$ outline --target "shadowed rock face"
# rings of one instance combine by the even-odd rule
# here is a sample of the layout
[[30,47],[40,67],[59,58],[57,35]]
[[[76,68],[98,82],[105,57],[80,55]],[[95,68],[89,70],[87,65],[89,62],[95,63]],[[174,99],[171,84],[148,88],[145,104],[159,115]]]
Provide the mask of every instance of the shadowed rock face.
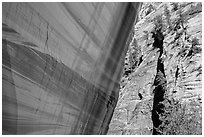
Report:
[[119,89],[119,82],[122,69],[122,66],[127,48],[126,42],[137,13],[139,3],[132,4],[130,3],[3,3],[2,24],[2,97],[2,126],[3,134],[106,134],[108,130],[109,124],[115,107],[117,102]]

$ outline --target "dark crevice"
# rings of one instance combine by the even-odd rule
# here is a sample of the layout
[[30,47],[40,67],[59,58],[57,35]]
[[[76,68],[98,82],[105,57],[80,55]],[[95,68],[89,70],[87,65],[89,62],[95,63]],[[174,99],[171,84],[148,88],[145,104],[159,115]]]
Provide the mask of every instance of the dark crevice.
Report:
[[179,68],[178,65],[176,70],[175,77],[175,84],[176,86],[176,82],[178,78],[179,72]]
[[143,97],[141,93],[138,93],[138,95],[140,99],[141,101]]
[[153,135],[163,134],[157,131],[159,130],[157,130],[162,123],[163,122],[159,119],[159,115],[165,112],[163,110],[164,106],[161,102],[165,101],[164,100],[164,96],[166,89],[166,79],[164,69],[164,65],[161,58],[160,60],[161,55],[162,57],[163,51],[163,43],[164,37],[162,33],[158,30],[155,32],[153,32],[153,36],[154,40],[153,47],[158,48],[160,49],[160,53],[157,64],[157,73],[154,82],[155,89],[153,91],[154,95],[153,102],[152,116],[153,126]]
[[160,56],[159,56],[160,58],[163,53],[163,43],[164,37],[161,31],[162,30],[155,30],[157,31],[151,33],[154,34],[152,36],[154,40],[153,47],[161,49],[160,50]]
[[141,57],[140,55],[138,66],[142,63],[143,59],[142,60],[143,54]]
[[49,30],[48,31],[49,27],[49,23],[47,26],[46,38],[45,45],[48,49],[48,44],[47,41],[48,43]]
[[200,11],[196,11],[189,13],[189,15],[193,15],[196,14],[196,15],[201,12],[203,11],[198,10]]

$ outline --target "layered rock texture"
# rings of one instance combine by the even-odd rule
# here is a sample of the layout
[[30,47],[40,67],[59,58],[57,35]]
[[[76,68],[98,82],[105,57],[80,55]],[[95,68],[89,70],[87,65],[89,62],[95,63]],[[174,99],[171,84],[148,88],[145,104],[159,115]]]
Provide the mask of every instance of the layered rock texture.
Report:
[[[164,106],[159,103],[164,101],[165,95],[184,103],[194,101],[202,105],[202,67],[201,63],[202,59],[202,3],[143,3],[139,16],[140,21],[136,23],[133,30],[134,32],[126,57],[123,75],[121,82],[121,87],[118,102],[113,117],[110,124],[110,128],[107,134],[117,134],[121,135],[140,134],[146,135],[151,134],[160,134],[155,130],[162,122],[159,118],[159,114],[164,113],[163,108]],[[197,111],[198,116],[202,114]]]
[[[119,91],[119,84],[123,63],[127,49],[126,41],[130,32],[138,12],[139,3],[42,3],[3,3],[2,6],[2,94],[2,133],[5,134],[106,134],[115,107],[117,102]],[[157,54],[156,49],[153,54]]]

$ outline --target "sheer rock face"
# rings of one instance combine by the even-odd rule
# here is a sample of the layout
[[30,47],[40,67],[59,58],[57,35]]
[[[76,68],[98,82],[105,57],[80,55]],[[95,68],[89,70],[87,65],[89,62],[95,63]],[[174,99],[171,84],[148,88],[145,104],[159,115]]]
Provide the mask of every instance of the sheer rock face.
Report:
[[2,53],[3,55],[2,64],[2,130],[3,134],[106,134],[118,97],[120,75],[121,77],[122,66],[127,48],[126,41],[136,16],[139,3],[134,4],[126,3],[2,3]]
[[155,49],[148,54],[146,59],[144,60],[136,71],[132,74],[131,79],[121,91],[117,105],[110,125],[109,134],[137,134],[141,132],[141,134],[148,134],[150,126],[152,122],[151,120],[152,100],[152,86],[156,73],[157,59],[159,55],[159,53],[157,49]]
[[[157,3],[151,7],[149,3],[144,3],[139,15],[141,20],[136,23],[133,37],[126,58],[126,67],[128,66],[131,73],[125,73],[126,69],[124,69],[124,76],[121,80],[121,87],[119,99],[110,125],[109,134],[152,134],[153,128],[152,118],[151,120],[153,105],[155,84],[153,84],[157,73],[157,64],[159,56],[159,50],[157,47],[153,47],[154,40],[151,32],[155,29],[154,18],[158,15],[163,15],[164,19],[163,18],[164,27],[169,25],[165,17],[165,4],[170,12],[170,21],[172,26],[172,30],[167,28],[163,30],[164,39],[163,42],[163,53],[160,58],[164,66],[167,94],[183,101],[188,101],[192,99],[195,99],[201,103],[202,88],[201,87],[202,68],[201,64],[202,48],[202,5],[201,3],[178,3],[179,8],[175,8],[172,3]],[[131,63],[129,60],[134,56],[135,62]],[[180,18],[183,18],[183,23],[179,23]],[[131,64],[135,65],[133,68]],[[181,13],[182,16],[178,15]],[[129,66],[127,65],[129,61]]]

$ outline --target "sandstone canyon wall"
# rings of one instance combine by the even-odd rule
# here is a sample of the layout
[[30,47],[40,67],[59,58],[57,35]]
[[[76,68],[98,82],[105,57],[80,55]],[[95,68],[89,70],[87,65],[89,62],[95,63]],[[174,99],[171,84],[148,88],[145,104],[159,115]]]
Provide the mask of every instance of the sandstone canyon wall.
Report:
[[[118,99],[119,89],[119,84],[123,63],[128,46],[126,44],[127,39],[139,9],[140,3],[43,3],[2,3],[2,86],[2,130],[3,134],[106,134],[115,107]],[[157,55],[157,51],[151,53]]]

